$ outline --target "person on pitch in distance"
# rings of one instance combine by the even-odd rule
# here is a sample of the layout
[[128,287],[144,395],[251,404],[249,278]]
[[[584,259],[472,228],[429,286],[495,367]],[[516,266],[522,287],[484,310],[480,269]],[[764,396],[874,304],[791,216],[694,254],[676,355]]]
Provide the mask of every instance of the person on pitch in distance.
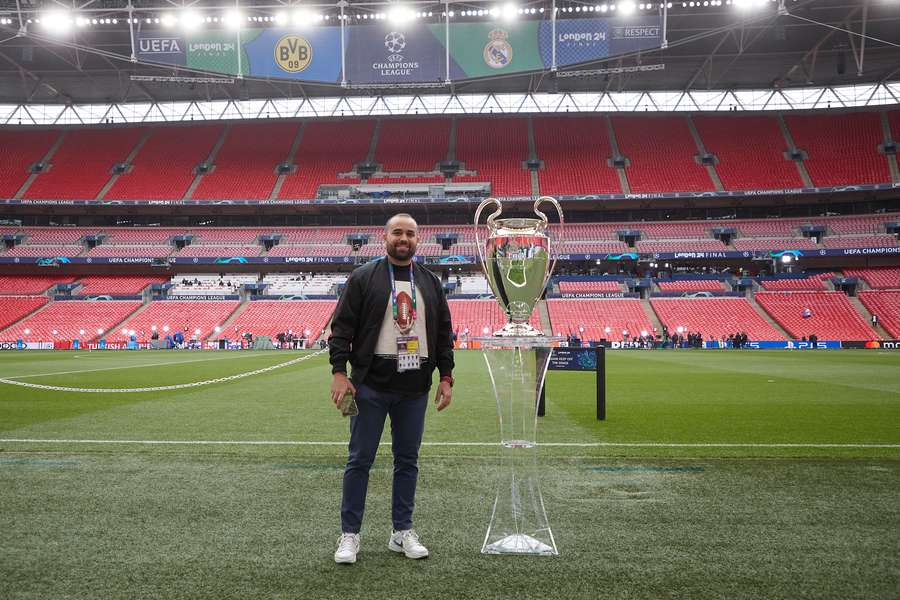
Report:
[[[439,412],[450,404],[453,384],[452,371],[454,366],[451,316],[440,278],[413,260],[417,244],[417,224],[410,215],[401,212],[387,220],[384,237],[386,256],[358,268],[349,277],[332,319],[329,347],[333,378],[331,388],[332,399],[338,407],[348,391],[355,396],[359,414],[350,418],[349,458],[344,472],[341,508],[341,535],[334,558],[337,563],[354,563],[357,558],[370,469],[374,461],[386,418],[390,416],[394,465],[392,501],[393,530],[388,541],[389,549],[411,558],[425,558],[430,553],[419,541],[412,524],[418,470],[417,461],[423,432],[427,400],[435,368],[439,369],[440,379],[434,400]],[[346,372],[348,360],[352,367],[351,377]]]

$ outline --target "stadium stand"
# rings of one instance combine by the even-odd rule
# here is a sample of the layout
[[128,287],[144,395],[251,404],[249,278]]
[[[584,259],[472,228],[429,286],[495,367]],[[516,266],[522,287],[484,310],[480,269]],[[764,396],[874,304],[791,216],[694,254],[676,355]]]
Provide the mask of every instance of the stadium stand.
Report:
[[[759,305],[796,339],[814,334],[821,340],[872,340],[879,339],[878,335],[869,325],[842,292],[824,292],[794,291],[792,292],[760,292],[755,295]],[[802,314],[807,307],[811,312],[811,316],[804,318]]]
[[653,239],[666,240],[689,238],[694,239],[708,238],[712,237],[710,229],[721,225],[705,221],[676,221],[674,222],[653,222],[627,223],[616,229],[633,229],[640,230],[643,239],[655,240]]
[[636,251],[644,253],[677,252],[695,252],[699,251],[710,252],[717,252],[727,250],[726,246],[719,240],[709,239],[700,239],[698,240],[660,241],[637,241],[635,245]]
[[188,233],[195,235],[194,244],[213,244],[226,245],[235,244],[242,245],[244,244],[249,245],[256,244],[260,235],[268,234],[272,233],[271,228],[195,228]]
[[715,279],[689,279],[669,280],[659,279],[655,281],[662,292],[695,292],[702,291],[721,292],[725,290],[722,281]]
[[31,165],[40,161],[46,154],[59,134],[55,131],[3,130],[0,134],[0,198],[12,198],[27,180],[30,174],[28,170]]
[[199,328],[198,339],[202,340],[214,333],[214,327],[222,325],[239,306],[239,301],[205,301],[201,300],[185,301],[162,300],[150,302],[147,306],[109,333],[108,338],[113,341],[127,341],[129,335],[122,332],[134,330],[139,342],[148,342],[155,326],[161,338],[168,334],[173,334],[179,330],[183,332],[185,339],[191,339]]
[[144,133],[145,129],[130,127],[125,128],[68,130],[65,134],[65,138],[50,160],[51,169],[37,176],[23,196],[30,199],[94,199],[111,177],[113,165],[125,161]]
[[759,283],[762,289],[768,291],[821,291],[827,289],[826,282],[835,275],[831,272],[813,274],[803,277],[782,277],[774,279],[760,278]]
[[794,237],[792,238],[779,238],[775,239],[759,238],[738,238],[733,240],[732,244],[735,249],[741,251],[758,251],[796,249],[802,250],[804,249],[813,250],[819,248],[811,238]]
[[15,275],[0,275],[0,294],[5,295],[32,295],[44,293],[57,284],[72,283],[76,277],[70,276],[61,277],[55,276]]
[[299,123],[283,122],[270,123],[259,122],[246,124],[233,124],[214,160],[215,169],[203,176],[191,197],[198,199],[268,199],[277,181],[276,166],[286,159],[297,134]]
[[[497,301],[493,299],[487,300],[458,300],[448,299],[454,331],[459,335],[467,331],[469,337],[488,335],[504,326],[507,322],[507,318]],[[540,330],[539,318],[536,310],[531,315],[530,324]]]
[[45,296],[0,296],[0,330],[5,329],[19,320],[47,304],[50,300]]
[[185,273],[173,276],[171,280],[172,286],[168,291],[168,295],[229,294],[237,294],[241,286],[246,283],[256,283],[259,278],[258,274],[252,273],[231,273],[218,275]]
[[317,339],[328,324],[337,302],[332,300],[281,301],[272,300],[255,300],[248,303],[244,308],[227,327],[228,331],[223,331],[222,336],[233,336],[235,331],[239,333],[250,332],[255,337],[262,335],[270,336],[274,339],[277,334],[290,331],[297,337],[308,329],[310,333],[309,342]]
[[551,250],[556,254],[569,254],[596,253],[600,254],[605,253],[617,253],[626,252],[630,249],[624,242],[618,241],[605,241],[601,242],[564,242],[559,244],[554,247],[551,246]]
[[147,287],[152,284],[168,282],[168,277],[151,277],[136,275],[93,275],[79,279],[77,283],[82,286],[75,291],[76,295],[130,295],[139,294]]
[[[583,340],[594,340],[605,339],[613,341],[620,341],[624,339],[624,331],[628,332],[629,336],[640,335],[642,331],[653,332],[653,327],[639,300],[635,299],[548,299],[547,306],[554,333],[563,335],[578,334],[579,328],[584,327],[584,333],[579,336]],[[606,332],[607,327],[610,331]]]
[[85,301],[74,300],[52,302],[38,312],[22,320],[0,332],[0,341],[13,341],[20,339],[35,341],[70,341],[76,339],[86,342],[99,337],[98,330],[105,332],[122,321],[141,306],[140,301]]
[[491,293],[490,287],[487,280],[483,275],[479,274],[473,275],[471,274],[467,275],[463,274],[459,276],[459,282],[455,290],[457,293],[470,294],[486,294]]
[[186,234],[188,230],[177,228],[108,228],[103,231],[108,236],[104,243],[115,244],[134,244],[141,243],[161,245],[168,243],[173,236]]
[[850,184],[889,183],[891,178],[886,158],[877,152],[877,147],[884,141],[879,113],[863,112],[844,114],[812,115],[787,114],[784,118],[797,146],[809,154],[804,164],[814,185],[821,187],[841,186]]
[[284,199],[310,199],[316,197],[319,186],[323,184],[347,184],[360,182],[358,177],[338,178],[338,174],[352,171],[358,163],[366,158],[374,129],[375,121],[329,121],[325,122],[313,121],[305,124],[295,159],[297,171],[285,177],[278,197]]
[[98,229],[88,228],[60,227],[37,227],[22,230],[27,234],[26,244],[79,244],[85,235],[98,233]]
[[199,125],[157,127],[132,160],[131,169],[119,176],[104,198],[109,200],[182,199],[195,177],[194,168],[207,159],[223,130],[221,125]]
[[262,248],[258,246],[244,245],[246,246],[231,246],[204,244],[191,244],[178,251],[176,255],[180,257],[216,257],[223,258],[244,256],[243,257],[260,255]]
[[530,173],[522,167],[529,155],[528,144],[527,120],[523,118],[465,118],[457,120],[456,159],[465,164],[465,170],[478,171],[476,176],[456,176],[453,181],[490,181],[493,195],[510,196],[531,196]]
[[101,244],[87,251],[83,256],[88,257],[167,257],[176,249],[172,246],[154,245],[119,245]]
[[612,121],[620,152],[631,161],[626,173],[632,193],[664,192],[669,191],[711,191],[715,188],[704,167],[693,159],[698,152],[690,132],[686,118],[681,116],[669,117],[627,117],[613,116]]
[[842,236],[838,237],[828,236],[823,239],[822,245],[826,248],[858,248],[891,247],[898,246],[897,236],[889,235],[873,236]]
[[[439,119],[390,119],[382,120],[375,155],[375,162],[380,164],[383,172],[425,172],[434,170],[440,162],[446,159],[448,151],[451,119],[437,118]],[[413,182],[409,178],[397,181]],[[383,177],[379,182],[388,183]]]
[[780,332],[761,316],[745,298],[729,297],[717,298],[693,298],[689,299],[671,298],[653,298],[649,301],[654,311],[670,333],[675,333],[682,326],[684,331],[694,333],[699,332],[707,340],[720,340],[730,334],[746,332],[750,340],[784,340],[784,334]]
[[768,116],[718,116],[696,115],[693,120],[707,151],[718,158],[716,169],[725,190],[747,190],[793,188],[804,187],[794,162],[785,159],[782,153],[787,149],[787,144],[775,118]]
[[560,293],[592,293],[615,292],[624,292],[622,284],[618,281],[605,280],[607,281],[560,281],[558,286]]
[[323,227],[321,228],[281,228],[277,231],[283,236],[281,240],[281,244],[330,244],[346,242],[348,233],[358,232],[360,230],[346,227]]
[[870,268],[847,268],[843,269],[844,275],[850,277],[857,277],[863,280],[871,289],[900,289],[900,267],[874,267]]
[[37,245],[21,244],[0,254],[0,256],[13,257],[72,257],[77,256],[85,250],[85,247],[80,245]]
[[351,246],[347,244],[336,244],[296,245],[289,245],[279,244],[266,253],[266,256],[275,257],[292,257],[315,256],[346,256],[351,254],[352,250]]
[[883,234],[885,231],[885,222],[898,219],[896,212],[893,216],[889,214],[864,216],[860,215],[836,217],[821,219],[822,223],[827,225],[831,232],[838,235],[857,234]]
[[336,286],[346,282],[349,273],[325,273],[309,274],[287,273],[272,273],[265,275],[261,283],[266,284],[265,295],[302,295],[307,294],[318,295],[333,294]]
[[596,117],[543,117],[532,120],[537,158],[544,162],[544,168],[538,172],[540,193],[555,195],[618,194],[622,191],[616,171],[606,164],[613,153],[610,147],[605,118]]
[[859,292],[858,297],[870,314],[876,315],[881,326],[895,339],[900,339],[900,290],[869,290]]

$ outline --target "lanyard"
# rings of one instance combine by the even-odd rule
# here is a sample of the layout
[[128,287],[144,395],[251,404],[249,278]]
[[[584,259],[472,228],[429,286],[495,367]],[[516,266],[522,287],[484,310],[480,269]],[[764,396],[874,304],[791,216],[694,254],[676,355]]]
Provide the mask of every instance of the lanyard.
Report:
[[[392,314],[394,322],[400,330],[398,320],[398,308],[395,277],[394,274],[394,267],[392,263],[388,262],[391,287],[392,309]],[[417,310],[416,289],[414,279],[414,267],[411,262],[409,266],[412,307],[410,326],[408,330],[411,329],[416,320],[417,314]],[[406,333],[406,331],[401,330],[401,332]]]

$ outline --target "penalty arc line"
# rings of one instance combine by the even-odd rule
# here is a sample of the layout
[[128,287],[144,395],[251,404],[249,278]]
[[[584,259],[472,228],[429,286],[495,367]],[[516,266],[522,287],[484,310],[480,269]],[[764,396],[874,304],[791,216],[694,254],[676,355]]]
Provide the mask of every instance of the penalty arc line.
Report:
[[[825,449],[900,449],[900,444],[872,443],[673,443],[651,442],[603,442],[589,443],[567,442],[538,443],[536,447],[602,448],[607,447],[664,448],[802,448]],[[225,445],[264,446],[346,446],[348,442],[344,441],[274,440],[147,440],[69,439],[14,438],[0,438],[0,443],[95,444],[125,445]],[[500,442],[422,442],[422,446],[445,447],[500,447]],[[390,445],[390,442],[383,442],[379,445]]]

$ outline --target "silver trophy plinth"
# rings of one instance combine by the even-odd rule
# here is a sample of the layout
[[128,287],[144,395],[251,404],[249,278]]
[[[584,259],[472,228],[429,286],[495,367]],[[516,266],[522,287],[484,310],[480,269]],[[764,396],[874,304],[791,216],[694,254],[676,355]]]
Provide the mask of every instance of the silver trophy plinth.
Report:
[[[562,224],[562,211],[554,198],[542,197],[535,202],[534,211],[541,219],[512,218],[497,219],[502,209],[498,200],[490,198],[482,202],[475,214],[476,239],[483,268],[494,293],[509,321],[491,337],[474,338],[482,347],[497,405],[501,441],[497,491],[488,528],[482,548],[484,554],[557,555],[558,551],[547,517],[539,482],[537,430],[537,412],[538,400],[553,347],[563,338],[547,336],[528,323],[535,305],[542,293],[555,264],[551,257],[547,217],[537,209],[540,203],[547,201],[556,206]],[[482,247],[477,232],[478,219],[483,208],[493,202],[498,209],[486,219],[491,233]]]

